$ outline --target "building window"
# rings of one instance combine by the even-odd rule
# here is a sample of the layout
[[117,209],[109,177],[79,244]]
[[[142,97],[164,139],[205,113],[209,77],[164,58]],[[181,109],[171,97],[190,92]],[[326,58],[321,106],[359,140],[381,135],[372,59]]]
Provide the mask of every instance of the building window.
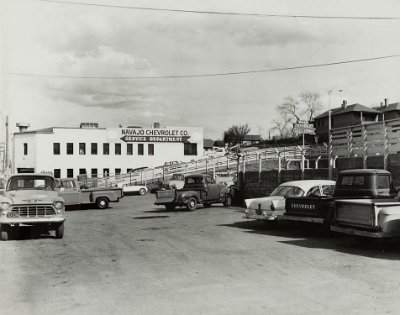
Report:
[[133,155],[133,145],[132,143],[128,143],[127,146],[127,155]]
[[85,155],[86,153],[86,144],[84,143],[79,143],[79,154],[81,155]]
[[73,169],[67,169],[67,178],[73,178]]
[[91,143],[91,154],[93,155],[97,155],[97,143]]
[[24,155],[28,155],[28,144],[26,143],[23,144],[24,150]]
[[97,178],[97,168],[92,168],[91,171],[91,177],[95,178],[96,176]]
[[190,143],[184,143],[184,155],[197,155],[197,145],[195,142],[194,144]]
[[119,143],[115,143],[115,155],[121,155],[121,144]]
[[53,143],[53,154],[56,155],[60,155],[60,143]]
[[54,169],[54,177],[56,178],[60,178],[61,176],[61,169]]
[[67,143],[66,146],[67,155],[72,155],[73,153],[73,143]]
[[80,168],[79,171],[79,175],[86,175],[86,169],[84,168]]
[[154,144],[148,144],[148,155],[154,155]]
[[120,175],[121,173],[121,168],[117,168],[116,167],[115,172],[116,175]]
[[110,172],[109,168],[104,168],[103,171],[103,175],[104,177],[109,176],[110,176]]
[[138,155],[144,155],[144,144],[138,144]]
[[109,143],[103,143],[103,155],[109,155]]

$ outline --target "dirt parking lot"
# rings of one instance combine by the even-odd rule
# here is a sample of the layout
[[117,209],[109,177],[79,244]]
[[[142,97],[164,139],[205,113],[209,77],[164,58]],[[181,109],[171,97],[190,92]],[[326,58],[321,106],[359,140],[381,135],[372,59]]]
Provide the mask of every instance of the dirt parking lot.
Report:
[[1,275],[0,314],[342,314],[398,314],[400,306],[400,242],[396,240],[369,245],[361,245],[351,237],[334,234],[322,229],[303,229],[297,224],[282,223],[272,226],[245,220],[239,208],[225,208],[218,205],[205,209],[200,207],[194,213],[181,209],[169,212],[153,205],[155,195],[149,194],[144,196],[127,196],[107,210],[92,209],[68,211],[64,240],[59,240],[29,228],[24,229],[20,239],[0,243],[0,269]]

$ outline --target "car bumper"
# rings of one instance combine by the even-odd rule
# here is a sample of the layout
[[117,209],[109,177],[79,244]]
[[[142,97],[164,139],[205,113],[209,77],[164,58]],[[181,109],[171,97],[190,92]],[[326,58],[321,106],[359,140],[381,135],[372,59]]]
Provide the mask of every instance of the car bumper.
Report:
[[349,227],[332,226],[330,227],[331,231],[337,232],[350,235],[367,237],[372,238],[383,238],[398,237],[400,236],[400,232],[393,232],[389,233],[361,230]]
[[278,218],[278,216],[273,214],[260,214],[262,215],[246,213],[244,217],[244,218],[249,219],[262,220],[266,221],[270,221],[277,220]]
[[31,225],[42,224],[54,224],[63,223],[66,219],[63,217],[40,218],[25,218],[17,217],[9,218],[5,217],[0,219],[0,224],[10,224],[8,225],[21,224]]

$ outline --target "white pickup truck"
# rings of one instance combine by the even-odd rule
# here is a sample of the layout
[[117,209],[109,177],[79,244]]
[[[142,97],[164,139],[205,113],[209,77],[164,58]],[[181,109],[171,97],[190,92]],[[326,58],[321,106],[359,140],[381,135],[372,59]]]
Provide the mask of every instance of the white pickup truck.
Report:
[[63,198],[66,206],[81,205],[96,205],[98,208],[103,209],[107,208],[110,202],[118,202],[120,198],[124,196],[122,189],[118,187],[106,188],[86,188],[82,187],[76,179],[70,178],[63,178],[61,179],[57,179],[57,189],[59,193],[59,196]]
[[55,188],[55,181],[53,177],[49,175],[39,174],[17,174],[11,176],[8,180],[5,189],[4,194],[0,196],[0,240],[7,241],[14,231],[17,232],[20,225],[37,226],[45,228],[49,231],[55,231],[55,238],[63,238],[64,232],[65,211],[64,200],[59,196]]

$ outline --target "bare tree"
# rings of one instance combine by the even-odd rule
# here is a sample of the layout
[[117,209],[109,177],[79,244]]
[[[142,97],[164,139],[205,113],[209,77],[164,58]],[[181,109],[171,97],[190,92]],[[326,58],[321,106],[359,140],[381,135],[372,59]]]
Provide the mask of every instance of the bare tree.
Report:
[[234,145],[238,143],[242,143],[246,135],[250,132],[250,128],[247,123],[243,125],[234,125],[224,132],[224,142],[229,144],[230,145]]
[[306,108],[304,112],[307,117],[308,117],[308,121],[312,121],[316,113],[318,113],[322,108],[321,96],[320,96],[319,92],[313,91],[305,91],[300,94],[300,99],[303,104],[305,104]]
[[283,113],[283,115],[281,112],[280,118],[272,121],[272,125],[273,125],[271,129],[279,132],[280,138],[286,138],[290,130],[289,126],[291,122],[287,115]]
[[300,115],[300,105],[298,101],[294,98],[290,96],[285,98],[283,102],[281,104],[277,105],[277,110],[280,112],[281,116],[284,115],[291,121],[295,120],[295,122],[299,122],[301,119],[299,115]]

